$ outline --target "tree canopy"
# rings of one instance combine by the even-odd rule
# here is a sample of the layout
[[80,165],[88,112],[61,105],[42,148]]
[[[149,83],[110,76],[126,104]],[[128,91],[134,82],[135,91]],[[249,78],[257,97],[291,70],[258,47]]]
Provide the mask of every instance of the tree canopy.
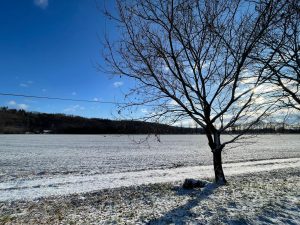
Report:
[[243,133],[237,134],[230,139],[222,142],[220,135],[238,124],[246,124],[248,129],[272,112],[279,99],[270,97],[271,91],[264,91],[267,87],[265,75],[266,63],[262,67],[255,56],[261,55],[264,48],[263,42],[269,35],[287,17],[282,13],[288,11],[289,4],[287,0],[274,1],[270,0],[257,1],[247,0],[167,0],[140,0],[126,1],[117,0],[118,16],[110,15],[117,23],[122,35],[117,41],[112,41],[108,38],[106,42],[105,60],[112,69],[111,73],[125,76],[135,79],[137,84],[130,94],[140,99],[135,99],[129,106],[147,104],[151,103],[155,106],[145,118],[173,122],[186,118],[190,118],[203,128],[207,137],[209,145],[213,153],[216,182],[226,183],[222,168],[221,153],[224,147],[240,138]]

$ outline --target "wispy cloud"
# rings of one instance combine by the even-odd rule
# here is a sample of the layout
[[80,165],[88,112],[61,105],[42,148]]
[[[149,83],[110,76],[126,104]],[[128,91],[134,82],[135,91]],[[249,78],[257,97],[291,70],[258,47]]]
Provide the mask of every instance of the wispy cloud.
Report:
[[172,99],[169,104],[173,106],[177,106],[179,104],[174,100]]
[[28,84],[24,83],[20,83],[19,86],[22,87],[28,87]]
[[183,119],[185,120],[178,121],[174,124],[175,126],[184,127],[196,127],[196,126],[195,122],[191,119]]
[[146,108],[142,108],[141,111],[141,112],[145,114],[148,113],[149,113],[147,109]]
[[67,108],[64,109],[63,112],[68,113],[72,113],[84,110],[85,108],[85,107],[78,105],[74,105],[72,106],[71,106]]
[[34,4],[39,7],[43,9],[46,9],[48,6],[48,0],[34,0]]
[[30,80],[19,84],[20,87],[28,87],[34,83],[34,82]]
[[115,82],[113,84],[115,88],[121,87],[123,84],[123,82],[119,81]]
[[20,104],[13,100],[12,100],[8,102],[8,105],[12,107],[12,108],[16,108],[26,110],[29,108],[29,105],[22,103],[20,103]]
[[77,94],[75,91],[71,93],[73,96],[76,96]]
[[26,104],[18,104],[18,108],[21,109],[25,110],[29,108],[30,107]]
[[14,100],[12,100],[8,102],[8,105],[13,106],[17,104]]

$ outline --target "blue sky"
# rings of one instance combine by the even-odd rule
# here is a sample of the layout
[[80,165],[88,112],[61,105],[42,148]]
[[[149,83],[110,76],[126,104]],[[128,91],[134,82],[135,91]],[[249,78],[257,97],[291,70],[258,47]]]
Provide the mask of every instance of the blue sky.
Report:
[[[118,33],[111,22],[103,16],[97,7],[95,0],[0,0],[0,92],[68,98],[109,101],[124,101],[124,92],[130,87],[130,81],[119,78],[115,78],[97,71],[94,65],[95,62],[102,63],[101,52],[102,45],[99,39],[104,38],[104,33],[108,32],[110,36],[116,36]],[[84,103],[49,100],[44,100],[14,97],[0,96],[0,105],[15,108],[21,108],[31,111],[62,113],[78,115],[89,117],[113,118],[112,116],[116,111],[115,106],[96,103]],[[106,6],[113,9],[113,1],[106,1]],[[104,5],[104,0],[99,0],[98,5],[101,9]]]

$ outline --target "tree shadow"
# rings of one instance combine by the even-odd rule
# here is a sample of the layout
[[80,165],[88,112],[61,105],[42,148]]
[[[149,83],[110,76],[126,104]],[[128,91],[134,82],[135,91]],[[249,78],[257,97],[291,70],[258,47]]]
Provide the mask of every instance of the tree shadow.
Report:
[[154,219],[148,222],[147,224],[151,225],[164,224],[169,224],[171,223],[177,225],[187,224],[189,219],[196,216],[191,210],[198,205],[204,199],[205,199],[213,193],[215,189],[219,187],[217,184],[212,183],[208,183],[205,187],[200,190],[201,189],[188,190],[181,187],[176,188],[175,191],[176,191],[178,195],[186,195],[191,196],[191,199],[186,202],[185,204],[178,207],[168,212],[164,215],[159,218]]

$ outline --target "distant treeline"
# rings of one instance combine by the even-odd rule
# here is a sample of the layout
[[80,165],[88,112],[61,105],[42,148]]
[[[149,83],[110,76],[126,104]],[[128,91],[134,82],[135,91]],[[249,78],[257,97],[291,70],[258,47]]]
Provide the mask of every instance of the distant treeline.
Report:
[[[114,120],[91,118],[92,119],[62,114],[52,114],[33,112],[28,112],[24,110],[10,109],[6,107],[0,107],[0,134],[15,134],[34,133],[38,134],[42,133],[65,134],[204,134],[203,129],[199,128],[192,128],[171,126],[163,124],[139,121],[123,120]],[[251,129],[246,132],[249,133],[300,133],[300,126],[293,126],[281,123],[263,123],[261,122]],[[244,131],[244,125],[237,125],[227,132],[230,133],[239,133]]]
[[[274,123],[259,122],[252,127],[252,129],[248,129],[246,133],[251,134],[258,134],[271,133],[269,134],[276,133],[300,133],[300,126],[295,124],[295,125],[288,124],[284,123],[272,122]],[[228,134],[229,133],[237,134],[242,132],[245,131],[245,130],[247,126],[245,125],[237,125],[228,130]]]
[[200,133],[203,131],[198,128],[189,128],[177,127],[161,124],[138,121],[122,120],[113,120],[92,118],[90,119],[77,116],[73,116],[62,114],[53,114],[30,112],[23,110],[9,109],[5,107],[0,107],[0,133],[5,134],[41,133],[68,134],[191,134]]

